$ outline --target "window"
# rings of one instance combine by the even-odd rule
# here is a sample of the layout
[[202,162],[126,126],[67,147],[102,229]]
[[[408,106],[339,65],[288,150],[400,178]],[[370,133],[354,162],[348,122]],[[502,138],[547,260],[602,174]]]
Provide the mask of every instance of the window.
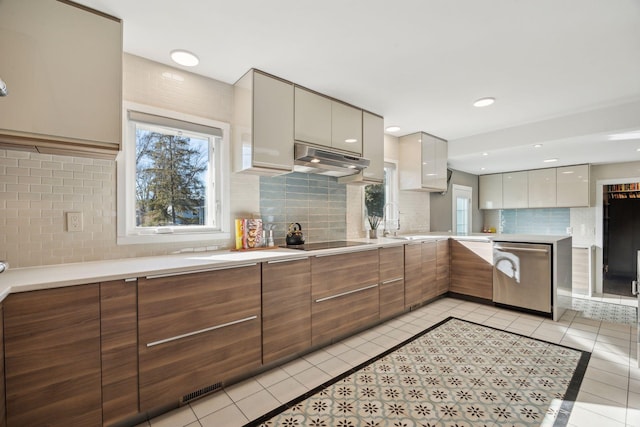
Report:
[[[367,219],[370,216],[375,216],[380,218],[380,227],[389,230],[397,230],[399,227],[399,213],[397,201],[398,188],[397,183],[397,168],[395,163],[384,162],[384,182],[381,184],[369,185],[365,187],[364,195],[365,219],[364,223],[368,226],[369,223]],[[382,221],[383,217],[385,220],[384,224]]]
[[472,203],[472,187],[465,186],[454,184],[452,187],[452,206],[453,216],[452,220],[453,232],[459,234],[467,234],[471,233],[472,227],[472,213],[471,209]]
[[228,124],[157,109],[151,107],[128,104],[125,109],[126,132],[123,144],[123,152],[118,160],[118,205],[118,244],[190,241],[208,239],[225,239],[229,237],[228,190],[229,185],[223,181],[228,175]]

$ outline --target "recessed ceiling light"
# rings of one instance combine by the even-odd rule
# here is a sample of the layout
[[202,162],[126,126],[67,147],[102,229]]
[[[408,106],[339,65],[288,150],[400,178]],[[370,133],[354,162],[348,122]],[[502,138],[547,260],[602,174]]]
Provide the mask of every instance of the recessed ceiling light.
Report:
[[353,143],[357,142],[357,139],[353,138],[349,138],[351,139],[345,139],[345,143]]
[[637,148],[636,151],[640,152],[640,148]]
[[543,162],[548,163],[556,162],[559,160],[556,158],[549,158],[551,159],[547,159],[543,160]]
[[184,66],[190,67],[195,66],[199,64],[199,58],[194,54],[185,50],[173,50],[170,54],[172,60],[178,64]]
[[481,167],[480,170],[485,170],[486,168],[485,167]]
[[487,97],[476,100],[473,104],[474,107],[484,107],[492,105],[495,101],[495,98],[491,97]]
[[540,144],[536,144],[532,147],[536,148],[540,148],[544,145]]
[[484,152],[483,151],[482,156],[487,156],[490,154],[488,152]]
[[393,125],[395,126],[388,126],[385,130],[385,131],[390,132],[396,132],[400,130],[401,128],[398,126],[397,126]]

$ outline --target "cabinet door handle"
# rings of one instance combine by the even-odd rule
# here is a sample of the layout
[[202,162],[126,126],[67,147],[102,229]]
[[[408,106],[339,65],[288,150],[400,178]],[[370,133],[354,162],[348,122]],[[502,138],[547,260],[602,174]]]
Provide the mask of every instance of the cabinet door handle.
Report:
[[156,341],[146,344],[147,348],[159,345],[178,340],[188,337],[200,334],[230,326],[238,324],[257,319],[257,314],[249,317],[218,325],[195,331]]
[[128,278],[124,279],[124,281],[125,283],[130,282],[135,282],[139,279],[135,278]]
[[382,284],[383,285],[395,282],[400,281],[404,279],[404,277],[399,277],[401,278],[397,278],[389,280],[383,281]]
[[548,249],[543,249],[529,248],[519,247],[499,246],[495,246],[495,249],[502,250],[509,250],[527,252],[535,252],[548,253]]
[[257,265],[257,263],[249,263],[247,264],[243,264],[227,266],[215,267],[210,268],[206,269],[194,270],[183,271],[174,273],[168,273],[164,274],[150,275],[146,276],[147,279],[163,278],[168,277],[184,275],[215,271],[222,270],[237,268],[248,267]]
[[378,287],[378,284],[374,284],[368,286],[353,290],[349,291],[318,299],[315,300],[316,303],[318,303],[337,298],[355,293],[370,289],[377,287]]
[[277,260],[270,260],[265,263],[269,264],[273,264],[291,262],[305,260],[309,259],[307,258],[309,257],[302,257],[298,258],[289,259]]
[[360,249],[347,252],[339,253],[323,254],[315,255],[316,258],[326,257],[330,256],[341,255],[345,255],[349,253],[363,252],[370,251],[377,251],[378,247],[374,248]]

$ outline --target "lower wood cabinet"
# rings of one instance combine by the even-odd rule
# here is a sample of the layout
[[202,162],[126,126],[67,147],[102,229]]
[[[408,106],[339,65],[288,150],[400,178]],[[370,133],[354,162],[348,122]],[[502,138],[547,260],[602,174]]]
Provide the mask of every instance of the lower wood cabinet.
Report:
[[100,297],[98,284],[85,285],[11,294],[4,301],[4,334],[7,425],[11,427],[34,426],[102,426],[100,327]]
[[138,317],[139,391],[141,412],[165,405],[187,400],[222,386],[224,382],[245,375],[261,366],[261,265],[255,265],[173,276],[140,278],[138,282]]
[[121,280],[100,283],[100,316],[101,338],[102,382],[102,393],[103,425],[108,426],[136,415],[138,411],[138,375],[137,320],[137,291],[136,280],[130,281]]
[[449,291],[450,273],[450,246],[449,239],[443,239],[436,242],[437,247],[436,250],[436,256],[437,262],[436,268],[437,296],[445,294]]
[[333,339],[345,336],[374,323],[379,319],[379,300],[378,249],[332,255],[313,257],[311,261],[312,281],[312,346],[330,343]]
[[380,286],[379,295],[380,301],[379,305],[380,315],[380,320],[394,316],[403,312],[405,307],[404,300],[405,295],[404,272],[404,250],[402,246],[379,248],[379,274]]
[[404,246],[404,266],[405,288],[405,308],[409,308],[422,302],[422,243],[410,243],[405,245]]
[[493,296],[493,266],[492,243],[480,241],[451,240],[450,245],[451,255],[450,292],[492,300]]
[[437,296],[437,284],[436,280],[437,266],[437,257],[436,259],[437,250],[436,241],[426,241],[421,243],[422,273],[422,291],[421,302],[424,302],[434,298]]
[[310,258],[286,261],[271,261],[262,263],[262,356],[264,365],[306,350],[311,347],[311,275]]
[[436,241],[425,241],[406,244],[405,249],[405,307],[408,308],[422,303],[437,296],[436,267]]

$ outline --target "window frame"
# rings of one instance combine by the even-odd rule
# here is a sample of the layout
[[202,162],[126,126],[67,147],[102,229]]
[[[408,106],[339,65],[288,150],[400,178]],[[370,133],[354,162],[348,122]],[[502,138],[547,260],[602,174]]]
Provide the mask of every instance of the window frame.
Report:
[[[386,222],[392,220],[399,221],[399,203],[398,205],[399,193],[398,164],[396,161],[384,160],[384,178],[382,184],[384,189],[385,201],[383,205],[383,216],[384,214],[384,206],[391,204],[386,210],[395,208],[396,218],[385,218]],[[370,230],[369,222],[367,217],[368,215],[365,195],[367,185],[362,192],[362,201],[363,229],[366,231]],[[384,229],[387,224],[381,221],[379,227]]]
[[[123,130],[122,147],[116,159],[118,181],[117,186],[117,245],[133,244],[189,242],[207,240],[225,240],[230,238],[230,124],[147,105],[125,102],[123,106]],[[209,163],[210,175],[214,184],[212,190],[210,181],[207,186],[208,194],[214,196],[214,205],[209,208],[218,221],[218,225],[214,227],[187,225],[183,226],[137,227],[135,216],[136,203],[135,198],[135,182],[136,166],[135,162],[136,124],[144,122],[129,119],[128,111],[135,111],[150,115],[221,129],[222,137],[211,136],[217,140],[213,143],[215,149],[213,163]],[[191,133],[200,133],[202,132],[185,131]]]

